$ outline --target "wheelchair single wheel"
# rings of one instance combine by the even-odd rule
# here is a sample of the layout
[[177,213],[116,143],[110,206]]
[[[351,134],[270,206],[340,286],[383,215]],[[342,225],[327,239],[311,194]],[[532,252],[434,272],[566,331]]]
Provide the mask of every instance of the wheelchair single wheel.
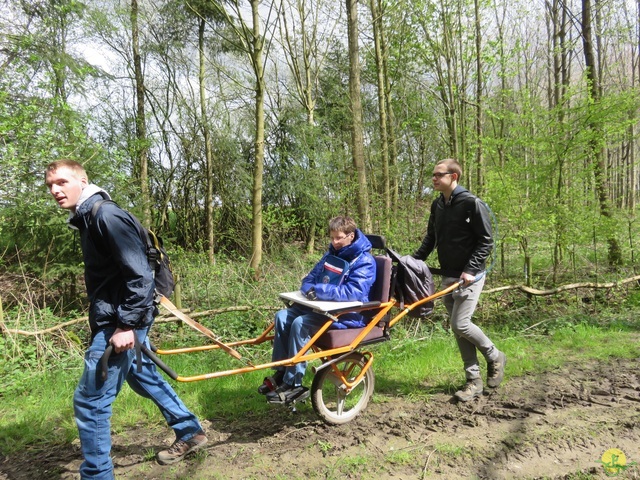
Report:
[[347,382],[352,382],[359,376],[367,362],[367,358],[361,353],[355,352],[350,354],[335,364],[325,367],[314,376],[311,389],[312,404],[315,411],[326,423],[336,425],[348,423],[366,408],[369,400],[373,393],[375,381],[374,373],[372,368],[368,368],[359,382],[347,394],[347,387],[341,378],[345,378]]

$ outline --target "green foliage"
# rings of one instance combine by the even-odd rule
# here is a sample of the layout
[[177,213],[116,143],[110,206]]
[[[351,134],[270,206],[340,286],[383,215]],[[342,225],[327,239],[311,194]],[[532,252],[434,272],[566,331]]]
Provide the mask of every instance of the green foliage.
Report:
[[[549,288],[566,283],[615,281],[637,273],[639,225],[635,218],[638,193],[629,189],[638,166],[628,163],[637,144],[638,89],[629,83],[628,47],[637,43],[634,23],[612,13],[602,34],[602,96],[597,103],[587,98],[585,79],[571,73],[556,98],[548,84],[555,84],[548,30],[536,22],[547,14],[542,4],[513,4],[501,14],[491,2],[480,2],[482,96],[475,99],[475,36],[471,3],[403,1],[384,11],[389,102],[393,109],[396,159],[390,167],[391,180],[398,188],[389,214],[381,190],[376,74],[367,22],[361,37],[365,149],[374,233],[386,235],[389,246],[404,254],[414,251],[424,235],[433,193],[429,176],[436,160],[456,154],[465,166],[463,183],[486,200],[498,218],[498,257],[486,289],[529,281],[537,288]],[[318,77],[311,79],[316,102],[313,123],[291,93],[296,87],[280,66],[287,62],[275,39],[265,37],[268,55],[264,190],[261,202],[265,258],[260,282],[248,268],[253,228],[251,191],[254,156],[254,106],[249,61],[229,39],[229,26],[220,27],[221,11],[199,1],[186,10],[180,2],[141,7],[141,45],[146,81],[150,185],[155,225],[166,240],[181,283],[183,306],[200,310],[249,305],[249,311],[216,313],[199,319],[226,340],[244,338],[260,333],[281,306],[277,293],[294,290],[327,244],[326,221],[335,214],[355,214],[348,89],[349,60],[338,29],[319,49],[328,55],[317,59]],[[83,269],[77,236],[63,225],[67,213],[59,211],[42,187],[42,170],[52,160],[66,156],[86,163],[92,181],[108,190],[122,206],[140,214],[134,97],[130,87],[131,64],[128,11],[106,3],[96,12],[81,2],[63,0],[52,2],[4,2],[0,83],[0,153],[4,176],[0,189],[0,260],[4,306],[3,329],[40,330],[82,314],[86,304],[81,278]],[[637,357],[636,337],[640,299],[636,284],[609,290],[577,289],[550,297],[531,297],[512,291],[484,295],[476,317],[510,354],[509,376],[557,366],[566,358],[607,358],[612,355]],[[86,326],[82,324],[51,334],[28,336],[3,331],[0,341],[0,444],[1,452],[61,443],[68,445],[75,436],[69,400],[80,369]],[[374,401],[395,394],[427,398],[431,391],[452,391],[461,379],[460,362],[440,304],[428,322],[406,321],[394,327],[393,341],[377,348],[378,392]],[[265,416],[266,407],[250,395],[264,374],[255,373],[176,387],[187,403],[209,418]],[[113,428],[164,423],[156,410],[125,389]],[[189,375],[238,366],[225,356],[204,354],[170,359],[176,369]],[[200,94],[191,87],[198,83],[196,11],[207,16],[204,53],[207,119],[199,111]],[[166,346],[200,343],[203,338],[176,324],[158,324],[153,331],[154,344]],[[326,477],[373,476],[363,455],[337,461]],[[208,248],[205,203],[208,185],[212,185],[215,263],[211,266],[200,253]],[[604,201],[596,192],[594,147],[606,150]],[[89,45],[104,55],[102,71],[75,54]],[[567,73],[584,71],[576,45],[566,45]],[[206,172],[203,130],[208,125],[214,150],[213,173]],[[457,445],[438,445],[447,456],[466,455]],[[399,452],[386,460],[399,466],[413,459]],[[483,107],[482,132],[475,130],[478,101]],[[270,349],[266,345],[250,355],[268,359]],[[315,240],[316,252],[303,253]],[[619,2],[607,6],[614,13]]]
[[36,96],[18,94],[3,83],[0,78],[0,155],[3,160],[4,181],[0,187],[0,248],[5,266],[19,268],[24,272],[32,272],[42,276],[52,271],[55,277],[63,278],[69,274],[77,274],[78,252],[72,236],[65,231],[64,215],[47,195],[44,185],[44,169],[49,162],[64,157],[80,159],[94,157],[90,164],[97,172],[107,162],[101,157],[102,151],[88,136],[84,130],[87,118],[77,113],[59,98],[55,97],[47,101]]
[[[608,358],[612,356],[632,357],[638,353],[634,335],[640,328],[638,313],[639,298],[635,284],[622,288],[605,291],[569,292],[551,297],[528,299],[522,293],[511,291],[484,295],[475,318],[514,361],[507,366],[509,377],[559,366],[565,359]],[[86,323],[80,323],[51,334],[28,336],[3,334],[0,339],[0,448],[4,454],[31,446],[72,442],[76,435],[69,400],[82,367],[82,349],[88,337]],[[292,246],[265,260],[265,281],[255,282],[242,259],[230,259],[220,255],[212,267],[203,261],[203,257],[177,249],[171,253],[180,276],[183,306],[199,311],[234,306],[251,306],[249,311],[219,313],[197,319],[226,341],[250,338],[261,332],[272,319],[276,309],[281,308],[277,293],[296,289],[301,278],[317,260],[317,255],[301,255],[299,248]],[[435,311],[428,321],[405,319],[392,328],[392,341],[375,347],[377,379],[375,400],[382,401],[388,394],[427,399],[431,392],[453,392],[462,380],[459,357],[454,340],[448,330],[443,304],[437,302]],[[182,398],[199,415],[206,418],[222,417],[247,422],[267,414],[268,406],[249,395],[262,381],[264,370],[207,381],[174,385]],[[151,402],[143,402],[126,387],[115,406],[113,430],[118,431],[145,424],[152,428],[163,424],[163,419]],[[230,370],[244,365],[221,351],[166,356],[165,361],[183,376]],[[59,324],[62,319],[47,310],[38,309],[24,297],[21,306],[5,309],[3,321],[7,329],[40,330]],[[194,346],[206,343],[202,336],[183,325],[172,323],[157,323],[152,330],[151,342],[163,348]],[[269,343],[258,347],[241,347],[241,354],[256,364],[269,361],[271,351]],[[350,472],[362,459],[355,457],[343,460],[337,468],[341,472]],[[409,464],[413,458],[398,454],[387,458],[390,464]],[[311,369],[307,369],[306,384],[312,380]],[[45,396],[51,400],[45,404],[39,400]],[[82,315],[74,312],[69,318]]]
[[84,342],[80,340],[79,334],[86,340],[86,332],[70,330],[60,332],[56,335],[46,334],[30,336],[24,336],[18,333],[10,335],[9,330],[44,329],[55,325],[60,320],[47,309],[35,310],[33,306],[26,308],[24,303],[16,307],[3,311],[2,323],[8,330],[0,338],[0,396],[12,394],[20,394],[38,378],[47,373],[75,366],[81,357],[81,353]]
[[631,310],[635,309],[636,307],[640,307],[640,292],[638,291],[633,291],[635,292],[630,292],[630,293],[625,299],[622,305]]

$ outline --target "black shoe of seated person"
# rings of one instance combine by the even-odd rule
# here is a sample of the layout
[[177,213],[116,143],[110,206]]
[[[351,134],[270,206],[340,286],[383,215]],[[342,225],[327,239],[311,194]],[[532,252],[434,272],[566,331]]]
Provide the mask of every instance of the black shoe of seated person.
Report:
[[267,402],[272,403],[287,403],[293,400],[303,393],[307,389],[302,386],[295,386],[283,383],[275,390],[267,394],[266,397]]
[[264,395],[275,390],[282,384],[284,375],[284,370],[278,370],[270,377],[265,377],[262,385],[258,386],[258,393]]

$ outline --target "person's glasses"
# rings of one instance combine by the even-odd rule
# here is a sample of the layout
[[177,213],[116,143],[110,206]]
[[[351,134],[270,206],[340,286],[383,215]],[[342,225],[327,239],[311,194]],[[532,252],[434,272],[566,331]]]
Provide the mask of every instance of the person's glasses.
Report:
[[346,235],[331,237],[331,241],[337,242],[341,242],[345,240],[355,234],[352,232]]
[[439,179],[447,175],[453,174],[455,172],[434,172],[432,175],[433,178],[437,178]]

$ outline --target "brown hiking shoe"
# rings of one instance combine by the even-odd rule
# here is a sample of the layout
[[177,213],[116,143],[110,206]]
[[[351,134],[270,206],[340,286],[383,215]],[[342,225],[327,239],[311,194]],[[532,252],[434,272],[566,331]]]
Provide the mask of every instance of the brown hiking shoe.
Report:
[[163,465],[173,464],[181,460],[189,453],[197,450],[205,446],[208,440],[204,432],[201,431],[187,441],[177,440],[166,450],[158,452],[157,457],[158,462]]
[[506,364],[507,360],[506,356],[503,352],[499,352],[499,355],[497,360],[493,362],[488,362],[487,369],[487,387],[494,388],[498,387],[503,380],[504,376],[504,371]]
[[482,395],[483,391],[483,384],[481,379],[473,379],[471,380],[467,380],[467,383],[458,391],[454,395],[457,400],[461,402],[467,402],[473,399]]

